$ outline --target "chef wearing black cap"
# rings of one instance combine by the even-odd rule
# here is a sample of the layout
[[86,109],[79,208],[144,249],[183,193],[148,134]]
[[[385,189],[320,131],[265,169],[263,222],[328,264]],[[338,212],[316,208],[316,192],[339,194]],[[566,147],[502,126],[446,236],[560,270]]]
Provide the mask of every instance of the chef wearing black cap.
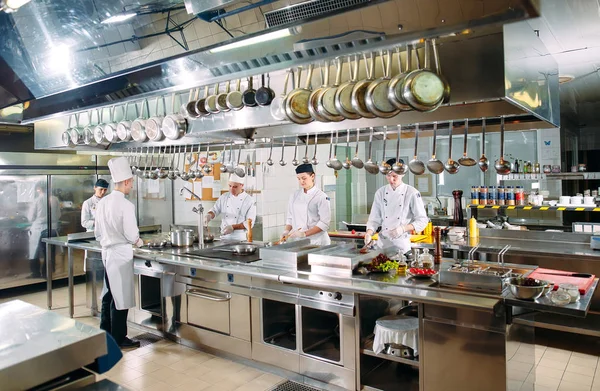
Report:
[[97,205],[100,200],[106,193],[108,189],[109,185],[107,181],[103,179],[98,179],[95,184],[94,189],[94,195],[88,199],[82,204],[81,220],[81,225],[89,232],[94,231],[95,223],[95,219],[96,209]]
[[[376,247],[381,248],[395,246],[404,254],[411,249],[409,235],[411,231],[422,231],[428,223],[428,219],[421,195],[418,190],[411,186],[402,182],[404,175],[399,175],[391,171],[385,176],[389,184],[379,189],[375,194],[373,203],[367,224],[367,230],[364,240],[366,245],[371,242],[373,233],[381,226],[382,227]],[[396,159],[390,159],[386,162],[391,166],[396,163]]]
[[301,164],[296,169],[297,178],[300,185],[301,189],[295,191],[289,199],[285,230],[282,235],[282,238],[290,233],[290,238],[310,238],[311,244],[320,245],[327,245],[331,243],[329,236],[327,232],[330,224],[331,216],[330,204],[329,199],[324,192],[315,187],[315,173],[311,164]]

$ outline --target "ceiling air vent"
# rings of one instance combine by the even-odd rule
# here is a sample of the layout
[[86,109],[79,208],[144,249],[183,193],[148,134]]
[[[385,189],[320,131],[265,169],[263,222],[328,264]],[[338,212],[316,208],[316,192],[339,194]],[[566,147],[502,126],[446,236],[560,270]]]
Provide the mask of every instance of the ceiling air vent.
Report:
[[283,8],[268,12],[264,14],[266,21],[267,27],[270,28],[282,25],[291,24],[297,22],[326,16],[331,14],[338,13],[338,11],[350,8],[355,8],[369,4],[371,0],[314,0],[300,3]]

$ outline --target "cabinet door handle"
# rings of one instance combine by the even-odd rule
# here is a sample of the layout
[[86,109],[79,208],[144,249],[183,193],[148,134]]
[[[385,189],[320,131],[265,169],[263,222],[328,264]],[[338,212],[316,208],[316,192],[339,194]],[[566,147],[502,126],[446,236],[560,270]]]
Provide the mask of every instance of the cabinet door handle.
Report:
[[208,295],[204,293],[197,290],[188,290],[184,293],[189,296],[205,299],[213,301],[222,302],[229,301],[231,297],[228,293],[226,297],[223,297]]

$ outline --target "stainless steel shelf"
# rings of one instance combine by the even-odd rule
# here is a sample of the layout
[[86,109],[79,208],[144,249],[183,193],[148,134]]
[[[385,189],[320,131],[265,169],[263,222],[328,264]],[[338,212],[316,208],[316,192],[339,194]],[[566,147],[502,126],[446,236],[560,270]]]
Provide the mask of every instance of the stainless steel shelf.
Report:
[[359,351],[363,354],[370,356],[376,357],[403,364],[409,365],[413,367],[419,368],[420,367],[418,359],[408,359],[391,355],[379,353],[375,353],[372,348],[373,344],[373,340],[374,339],[370,338],[365,341],[365,347]]
[[600,207],[579,207],[551,206],[518,206],[496,205],[469,205],[469,208],[474,209],[495,209],[518,210],[529,210],[552,211],[565,211],[588,212],[600,212]]

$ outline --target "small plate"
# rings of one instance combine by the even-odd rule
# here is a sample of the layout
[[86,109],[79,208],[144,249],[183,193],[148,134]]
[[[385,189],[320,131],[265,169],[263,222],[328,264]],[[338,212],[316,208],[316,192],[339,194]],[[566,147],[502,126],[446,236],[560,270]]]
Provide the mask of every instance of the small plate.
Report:
[[433,274],[429,275],[425,275],[415,274],[411,273],[407,268],[406,273],[406,275],[413,278],[420,279],[430,279],[437,276],[438,274],[437,272]]

